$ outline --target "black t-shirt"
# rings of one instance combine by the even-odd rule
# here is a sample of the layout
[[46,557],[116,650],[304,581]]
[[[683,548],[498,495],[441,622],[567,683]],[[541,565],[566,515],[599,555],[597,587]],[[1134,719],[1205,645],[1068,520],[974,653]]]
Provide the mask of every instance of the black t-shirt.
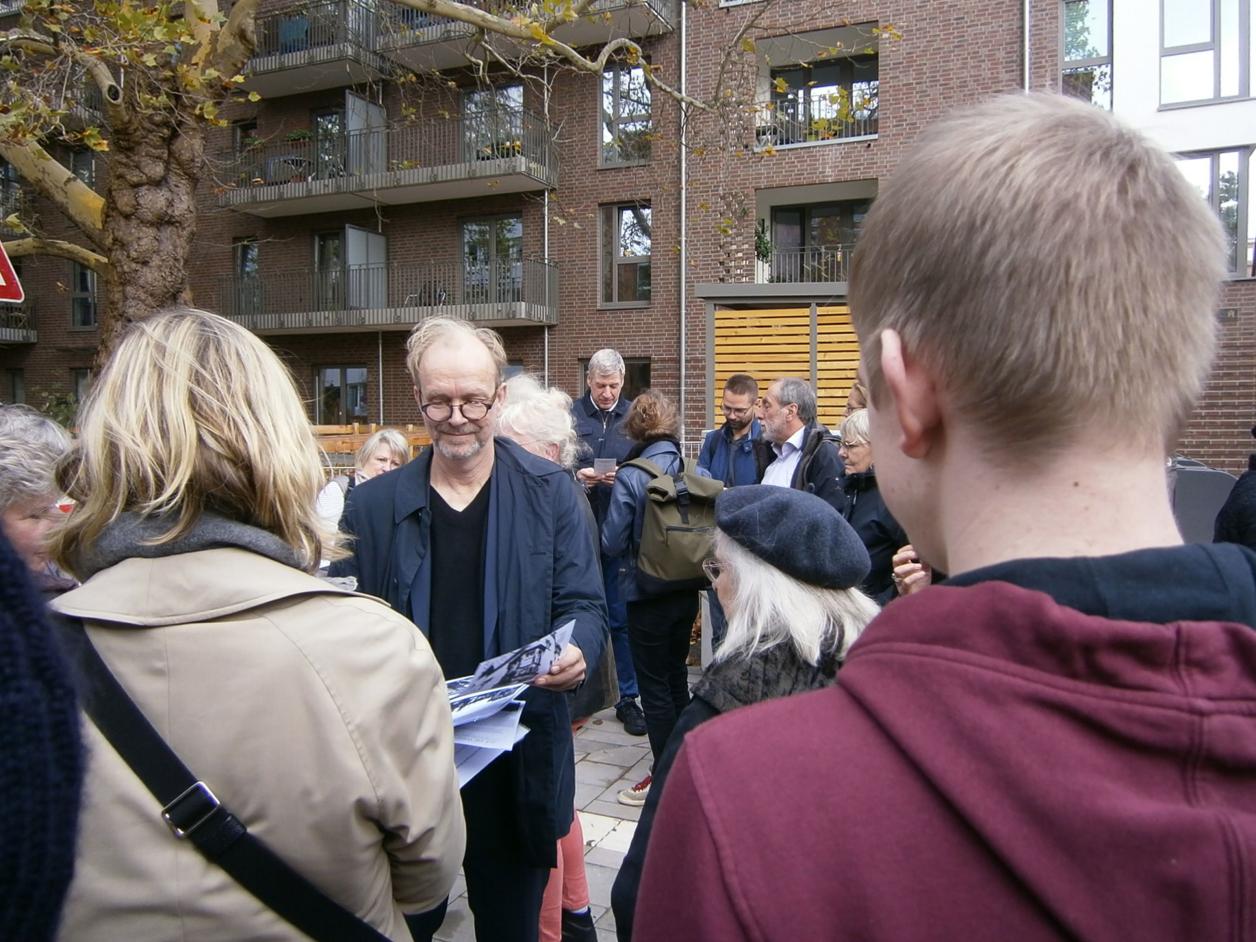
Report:
[[430,491],[431,525],[431,602],[428,638],[438,662],[448,679],[471,674],[484,658],[483,618],[484,614],[484,565],[490,482],[486,482],[474,499],[461,511],[453,510],[433,487]]

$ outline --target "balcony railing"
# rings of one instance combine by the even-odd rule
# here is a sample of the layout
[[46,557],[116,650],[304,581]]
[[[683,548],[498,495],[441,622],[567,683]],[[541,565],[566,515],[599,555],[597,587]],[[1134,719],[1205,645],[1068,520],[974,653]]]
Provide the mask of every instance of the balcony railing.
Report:
[[220,280],[218,310],[258,332],[369,329],[405,329],[428,316],[440,314],[493,324],[557,323],[558,299],[557,266],[542,259],[520,259],[475,265],[458,260],[433,261],[409,266],[362,265],[330,270],[267,272],[243,278],[235,276]]
[[[466,41],[475,34],[475,28],[469,24],[394,4],[381,8],[378,49],[410,68],[421,69],[444,69],[467,65]],[[605,42],[616,37],[644,37],[672,32],[679,20],[679,0],[595,0],[580,18],[557,26],[553,31],[554,38],[570,45],[581,46]],[[504,56],[510,57],[518,53],[518,48],[507,44],[497,46]]]
[[376,40],[376,14],[373,8],[356,0],[317,0],[258,15],[256,21],[256,48],[251,66],[254,71],[264,70],[268,66],[280,66],[278,59],[296,53],[332,51],[338,56],[342,53],[338,48],[348,44],[370,52],[374,49]]
[[25,7],[25,0],[0,0],[0,17],[8,16],[19,12]]
[[25,189],[21,184],[9,181],[0,182],[0,221],[12,214],[22,212],[26,205]]
[[34,343],[38,340],[34,323],[32,303],[28,300],[19,305],[0,304],[0,343]]
[[854,244],[835,244],[786,249],[774,249],[769,259],[759,262],[758,280],[776,283],[818,282],[844,282],[848,280],[850,264],[854,249]]
[[[310,211],[345,209],[327,197],[369,191],[381,202],[394,204],[467,195],[449,191],[450,182],[513,174],[532,179],[497,189],[497,193],[542,188],[557,184],[557,159],[551,130],[542,118],[528,111],[497,109],[455,117],[355,131],[333,137],[277,141],[256,145],[237,156],[225,175],[231,186],[221,194],[220,205],[245,207],[251,204],[310,199]],[[423,189],[438,184],[447,186],[425,194]]]
[[844,117],[840,105],[821,98],[808,102],[790,99],[758,103],[755,108],[756,141],[760,147],[772,146],[777,147],[872,137],[878,135],[878,114],[875,100],[851,111]]

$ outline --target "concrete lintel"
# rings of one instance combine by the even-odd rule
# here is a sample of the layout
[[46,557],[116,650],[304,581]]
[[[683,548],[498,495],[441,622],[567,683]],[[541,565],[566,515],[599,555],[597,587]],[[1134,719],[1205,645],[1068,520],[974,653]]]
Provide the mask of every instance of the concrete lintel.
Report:
[[819,305],[845,303],[847,295],[847,284],[843,282],[799,282],[795,283],[701,283],[694,286],[695,297],[724,305],[750,305],[761,306],[775,304],[805,304],[814,303]]

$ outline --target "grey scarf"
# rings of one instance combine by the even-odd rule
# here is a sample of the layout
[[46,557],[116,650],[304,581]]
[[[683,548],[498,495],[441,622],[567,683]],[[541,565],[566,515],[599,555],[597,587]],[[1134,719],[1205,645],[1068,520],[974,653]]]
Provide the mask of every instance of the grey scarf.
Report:
[[84,549],[74,561],[74,573],[82,580],[127,558],[157,558],[215,548],[234,547],[254,552],[294,568],[302,569],[295,550],[272,533],[210,512],[203,512],[187,532],[175,540],[159,543],[152,542],[169,530],[173,521],[165,516],[147,517],[129,511],[107,526],[92,546]]
[[800,657],[792,644],[786,642],[777,644],[748,658],[738,656],[712,663],[692,691],[722,713],[751,704],[821,688],[834,682],[838,662],[831,649],[823,652],[819,665],[810,664]]

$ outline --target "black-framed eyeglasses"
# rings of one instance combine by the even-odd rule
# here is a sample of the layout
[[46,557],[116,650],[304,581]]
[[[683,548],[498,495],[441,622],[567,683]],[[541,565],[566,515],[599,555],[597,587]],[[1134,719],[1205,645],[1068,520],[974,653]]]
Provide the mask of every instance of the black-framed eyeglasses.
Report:
[[705,559],[702,563],[701,567],[704,573],[711,582],[715,582],[723,572],[724,566],[720,561],[713,557]]
[[425,417],[434,422],[442,422],[448,420],[456,407],[464,419],[470,422],[477,422],[484,419],[495,403],[497,396],[489,400],[477,399],[471,399],[460,402],[436,401],[423,404],[420,407]]

